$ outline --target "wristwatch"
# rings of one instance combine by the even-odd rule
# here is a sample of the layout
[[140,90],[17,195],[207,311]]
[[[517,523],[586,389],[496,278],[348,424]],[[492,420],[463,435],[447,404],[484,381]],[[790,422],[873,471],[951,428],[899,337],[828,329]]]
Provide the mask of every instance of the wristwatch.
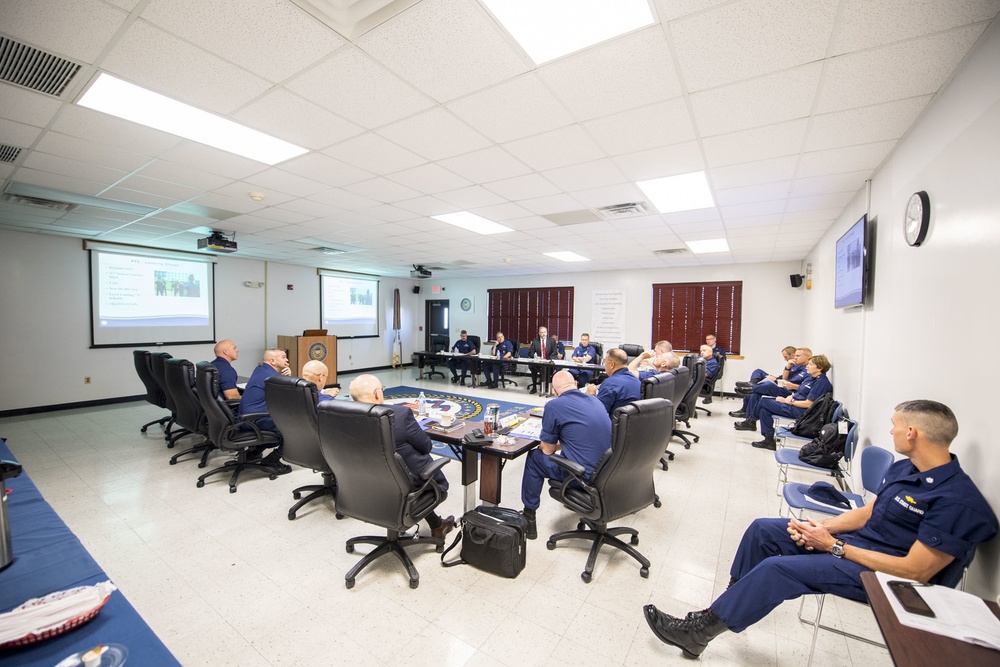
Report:
[[845,541],[842,539],[838,539],[835,544],[831,548],[831,554],[838,558],[844,558],[845,553],[844,549]]

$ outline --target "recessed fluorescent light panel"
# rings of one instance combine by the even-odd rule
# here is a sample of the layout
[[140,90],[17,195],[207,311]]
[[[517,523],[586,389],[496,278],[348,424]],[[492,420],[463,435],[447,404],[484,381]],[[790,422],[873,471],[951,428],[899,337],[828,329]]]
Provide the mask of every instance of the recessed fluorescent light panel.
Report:
[[484,4],[536,64],[541,64],[618,36],[655,22],[647,0],[483,0]]
[[681,175],[639,182],[638,186],[656,207],[660,213],[669,213],[707,208],[715,206],[713,198],[706,179],[705,172],[701,171]]
[[513,229],[495,222],[491,221],[469,212],[463,211],[448,214],[432,216],[432,218],[470,231],[485,235],[514,231]]
[[542,254],[565,262],[581,262],[592,261],[589,259],[571,251],[559,251],[555,252],[547,252]]
[[83,106],[239,155],[270,165],[276,164],[308,152],[308,150],[167,97],[113,77],[102,72],[77,104]]
[[684,242],[694,254],[729,252],[729,247],[727,241],[724,237],[719,239],[701,240]]

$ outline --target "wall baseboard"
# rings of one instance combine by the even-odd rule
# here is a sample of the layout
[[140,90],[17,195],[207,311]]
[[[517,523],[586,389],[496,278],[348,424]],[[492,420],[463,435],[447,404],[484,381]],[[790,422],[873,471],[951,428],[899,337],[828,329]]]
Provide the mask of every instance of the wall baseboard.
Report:
[[139,401],[145,401],[145,394],[140,395],[111,398],[79,402],[45,406],[39,406],[10,410],[0,411],[0,418],[6,417],[19,416],[73,409],[85,408]]

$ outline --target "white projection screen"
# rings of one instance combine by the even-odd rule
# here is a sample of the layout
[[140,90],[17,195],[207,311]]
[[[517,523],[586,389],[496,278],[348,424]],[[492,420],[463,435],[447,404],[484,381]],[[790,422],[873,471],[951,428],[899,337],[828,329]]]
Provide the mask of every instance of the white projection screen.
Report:
[[214,258],[161,250],[87,242],[85,246],[90,252],[90,267],[92,347],[117,347],[168,344],[210,343],[215,341],[214,296]]
[[320,269],[321,327],[328,330],[328,334],[343,338],[379,337],[379,282],[377,278],[359,274],[339,273]]

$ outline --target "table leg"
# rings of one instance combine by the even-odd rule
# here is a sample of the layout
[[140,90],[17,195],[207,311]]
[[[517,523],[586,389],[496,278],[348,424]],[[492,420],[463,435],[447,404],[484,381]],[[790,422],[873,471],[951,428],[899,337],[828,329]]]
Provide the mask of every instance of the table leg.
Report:
[[462,472],[463,498],[463,508],[465,512],[469,511],[475,508],[476,504],[475,491],[478,478],[478,462],[479,456],[476,452],[468,451],[464,451],[461,462]]
[[482,479],[480,483],[480,501],[494,505],[499,505],[501,496],[501,489],[503,460],[499,457],[486,454],[482,454],[480,463]]

